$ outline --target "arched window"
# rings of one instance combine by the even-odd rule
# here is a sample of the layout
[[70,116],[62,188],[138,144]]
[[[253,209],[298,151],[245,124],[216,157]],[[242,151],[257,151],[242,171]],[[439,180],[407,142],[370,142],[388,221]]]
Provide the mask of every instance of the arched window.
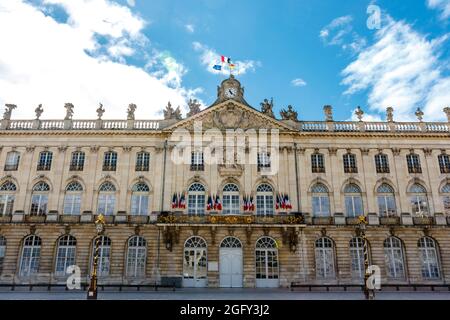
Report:
[[36,183],[33,188],[32,196],[31,201],[31,207],[30,214],[33,215],[43,215],[47,214],[48,199],[50,188],[48,184],[42,181],[37,183]]
[[349,246],[350,250],[351,266],[351,273],[353,278],[359,279],[363,278],[365,274],[364,253],[364,240],[360,237],[353,237],[350,241]]
[[360,188],[355,184],[352,183],[347,185],[344,190],[344,191],[346,214],[347,217],[357,217],[363,215],[364,215],[361,192]]
[[334,245],[330,238],[323,237],[316,240],[315,243],[316,270],[316,277],[319,279],[331,279],[335,278],[335,268]]
[[256,243],[256,248],[255,252],[256,256],[256,279],[266,280],[271,279],[278,279],[279,277],[278,247],[276,241],[270,237],[264,236],[259,239]]
[[0,274],[2,273],[4,260],[5,255],[6,251],[6,238],[4,236],[0,235]]
[[71,182],[67,185],[64,200],[64,207],[63,212],[64,214],[73,215],[79,215],[81,212],[81,201],[83,188],[81,184],[78,182],[75,181]]
[[328,189],[324,184],[318,183],[311,188],[312,198],[312,206],[313,216],[318,217],[325,217],[330,215],[330,205],[329,200]]
[[60,237],[57,244],[57,252],[55,270],[55,274],[58,276],[66,276],[67,268],[72,265],[75,265],[76,255],[76,245],[77,243],[76,238],[70,235],[65,235]]
[[405,279],[405,274],[404,259],[403,248],[401,240],[395,237],[389,237],[384,241],[385,261],[386,261],[387,273],[388,278],[393,279]]
[[450,184],[448,183],[442,187],[441,190],[442,198],[444,209],[444,213],[449,216],[450,214]]
[[16,186],[13,182],[9,181],[7,181],[0,185],[0,216],[7,215],[12,215],[15,197]]
[[41,246],[41,238],[35,235],[30,235],[24,239],[22,251],[19,274],[22,276],[31,276],[38,273],[40,260]]
[[105,236],[101,236],[94,239],[92,248],[93,248],[92,252],[92,256],[91,268],[94,261],[94,256],[96,245],[97,240],[98,242],[98,261],[97,259],[98,264],[97,268],[98,276],[108,276],[110,272],[110,268],[111,246],[111,239]]
[[221,248],[241,248],[242,246],[242,245],[239,239],[235,237],[230,236],[223,239],[220,245]]
[[149,207],[149,192],[150,190],[147,184],[143,183],[137,183],[132,187],[131,206],[131,215],[148,215]]
[[188,194],[188,214],[202,215],[205,211],[205,189],[203,185],[199,183],[194,183],[189,187]]
[[183,278],[189,280],[186,282],[188,286],[196,286],[195,283],[199,280],[207,280],[207,245],[205,240],[197,236],[193,236],[186,240],[184,247],[183,272]]
[[127,265],[126,273],[128,277],[143,277],[145,274],[146,262],[147,248],[147,244],[145,238],[138,236],[132,236],[128,241]]
[[382,183],[377,189],[377,198],[379,214],[382,217],[396,216],[396,208],[395,197],[393,188],[389,185],[385,183]]
[[234,184],[226,184],[223,189],[223,214],[239,214],[240,212],[239,192],[239,188]]
[[418,242],[418,247],[420,252],[421,266],[421,271],[423,279],[440,279],[440,267],[438,255],[437,244],[432,238],[428,237],[422,237]]
[[20,153],[18,152],[12,151],[7,153],[4,169],[4,171],[14,171],[18,170],[19,163],[20,157]]
[[116,189],[114,185],[110,182],[105,182],[100,186],[99,191],[98,199],[97,212],[98,214],[109,215],[113,215],[114,213],[115,204],[116,200]]
[[429,208],[426,190],[422,185],[416,183],[410,187],[409,191],[411,195],[410,200],[411,198],[412,213],[413,215],[418,216],[427,216],[429,213]]
[[270,216],[274,214],[274,204],[273,187],[268,184],[262,184],[257,187],[256,198],[256,211],[257,215],[266,216]]

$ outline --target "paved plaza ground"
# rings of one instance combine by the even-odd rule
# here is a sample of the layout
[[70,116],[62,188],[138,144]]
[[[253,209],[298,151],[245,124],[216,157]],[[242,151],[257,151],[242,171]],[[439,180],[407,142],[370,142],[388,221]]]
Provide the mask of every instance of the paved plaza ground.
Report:
[[[311,292],[291,291],[288,289],[201,289],[189,289],[183,288],[175,291],[164,289],[156,291],[99,291],[98,295],[98,299],[105,300],[364,300],[364,295],[360,292]],[[32,291],[18,291],[17,289],[13,291],[2,289],[0,292],[0,300],[84,300],[86,297],[86,292],[82,291],[46,291],[35,289]],[[450,300],[450,292],[425,292],[403,291],[385,291],[376,293],[376,300]]]

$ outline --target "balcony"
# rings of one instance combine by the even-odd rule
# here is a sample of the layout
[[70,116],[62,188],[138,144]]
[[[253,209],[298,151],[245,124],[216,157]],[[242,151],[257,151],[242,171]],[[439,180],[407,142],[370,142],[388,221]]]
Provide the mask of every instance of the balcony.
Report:
[[191,164],[190,166],[190,170],[193,171],[204,171],[204,164]]
[[417,174],[421,174],[422,172],[422,171],[421,167],[408,167],[408,172],[410,173]]
[[72,171],[83,171],[84,167],[84,165],[79,165],[71,164],[69,170]]
[[390,173],[390,171],[388,167],[377,167],[376,170],[377,173]]
[[387,216],[383,217],[380,217],[380,224],[383,225],[396,225],[400,224],[400,217],[398,216]]
[[4,169],[4,171],[17,171],[18,169],[18,164],[5,164]]
[[38,164],[37,169],[37,171],[49,171],[51,168],[51,164]]
[[344,173],[358,173],[358,171],[357,167],[344,167]]
[[135,170],[136,171],[149,171],[149,165],[136,165]]
[[312,173],[325,173],[325,168],[323,167],[312,167]]
[[116,171],[116,165],[103,165],[102,170],[105,171]]
[[440,169],[441,174],[446,174],[450,173],[450,167],[445,166],[441,166]]

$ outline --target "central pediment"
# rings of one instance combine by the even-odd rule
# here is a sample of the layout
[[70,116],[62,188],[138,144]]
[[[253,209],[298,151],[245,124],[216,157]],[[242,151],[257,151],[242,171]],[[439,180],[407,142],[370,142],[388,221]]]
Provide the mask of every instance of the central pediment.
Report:
[[295,129],[254,109],[231,99],[209,107],[195,115],[180,121],[165,129],[168,130],[172,130],[182,128],[193,131],[195,122],[200,122],[203,129],[207,129],[216,128],[221,130],[232,129],[277,129],[283,131],[291,131]]

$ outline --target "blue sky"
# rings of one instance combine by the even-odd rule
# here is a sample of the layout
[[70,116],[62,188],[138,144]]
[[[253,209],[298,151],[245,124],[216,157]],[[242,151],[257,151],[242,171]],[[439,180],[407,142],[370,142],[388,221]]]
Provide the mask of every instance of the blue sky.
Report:
[[[323,120],[322,106],[328,103],[333,106],[335,120],[349,120],[358,104],[366,113],[366,120],[385,119],[384,111],[387,106],[394,107],[395,120],[414,120],[416,107],[424,109],[426,121],[444,121],[443,107],[450,106],[450,38],[450,0],[328,1],[276,1],[260,0],[232,2],[223,0],[208,1],[142,0],[113,1],[101,0],[38,0],[34,1],[4,0],[0,6],[0,46],[8,51],[0,50],[0,103],[17,103],[20,107],[15,111],[18,117],[30,118],[37,104],[44,103],[44,119],[62,116],[64,102],[74,102],[76,118],[93,118],[99,101],[106,106],[106,117],[124,118],[127,104],[133,102],[138,104],[137,117],[142,118],[162,117],[159,112],[168,100],[183,107],[187,98],[196,97],[207,106],[215,100],[217,86],[227,75],[214,72],[211,67],[221,54],[230,57],[240,65],[243,72],[237,76],[245,88],[246,100],[257,109],[264,98],[274,98],[276,112],[290,104],[295,107],[301,120]],[[369,5],[374,5],[381,10],[380,28],[368,29],[367,20],[373,17],[366,12]],[[36,50],[41,52],[36,59]]]

